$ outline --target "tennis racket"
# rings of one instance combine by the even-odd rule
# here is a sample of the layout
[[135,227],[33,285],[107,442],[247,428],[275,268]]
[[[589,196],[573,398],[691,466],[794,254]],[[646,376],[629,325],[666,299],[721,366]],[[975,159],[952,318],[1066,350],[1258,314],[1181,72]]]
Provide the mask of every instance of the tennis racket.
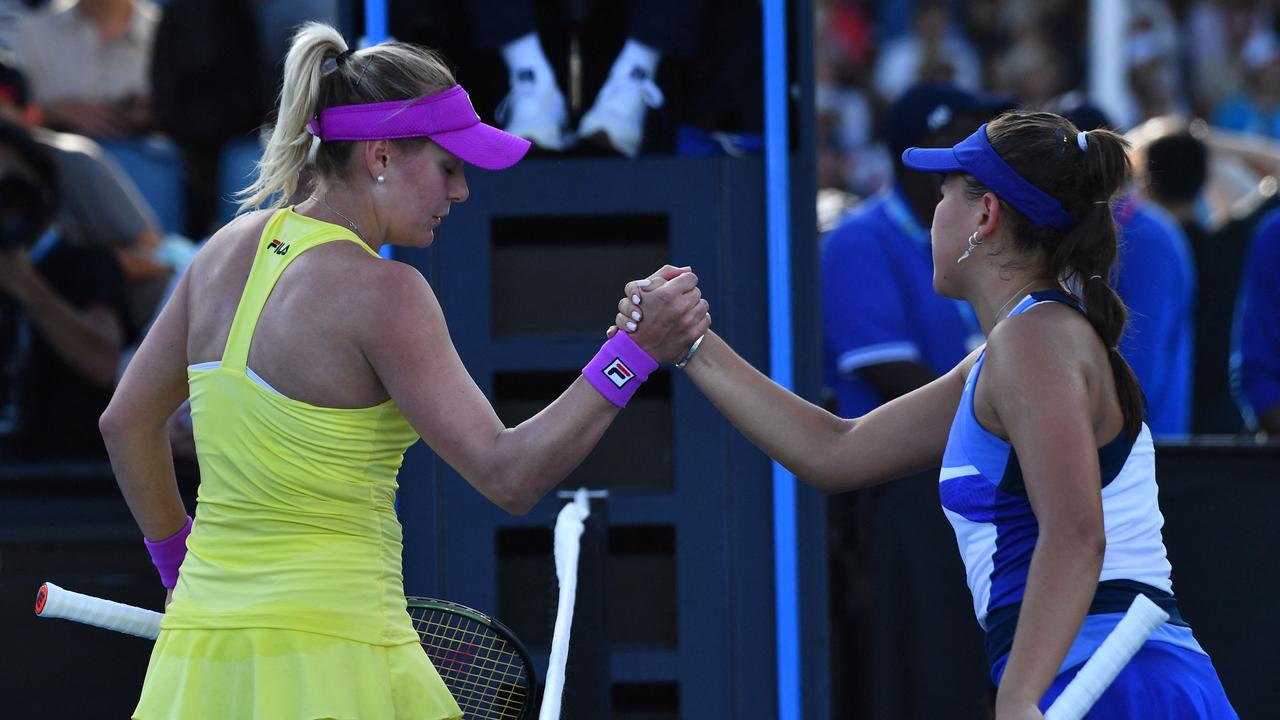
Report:
[[1154,630],[1169,619],[1169,615],[1144,595],[1138,594],[1124,616],[1045,713],[1045,720],[1080,720],[1097,701]]
[[480,720],[527,720],[534,717],[537,709],[534,696],[536,681],[534,666],[526,649],[513,632],[497,620],[468,607],[448,601],[418,597],[407,597],[408,611],[428,656],[457,701],[466,718]]
[[[493,618],[465,606],[447,601],[417,597],[408,597],[408,611],[425,651],[468,720],[528,720],[534,717],[536,679],[534,666],[526,649],[512,631]],[[39,617],[67,619],[154,640],[160,632],[161,613],[66,590],[46,581],[37,592],[35,611]]]

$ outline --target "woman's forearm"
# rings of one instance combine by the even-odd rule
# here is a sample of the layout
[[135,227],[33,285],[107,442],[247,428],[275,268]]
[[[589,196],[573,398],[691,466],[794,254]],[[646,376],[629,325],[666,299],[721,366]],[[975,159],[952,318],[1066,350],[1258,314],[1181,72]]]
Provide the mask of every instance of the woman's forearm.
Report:
[[1019,703],[1038,704],[1055,677],[1064,658],[1079,631],[1096,591],[1105,551],[1105,537],[1100,532],[1074,535],[1040,535],[1033,554],[1013,644],[998,692],[997,707],[1006,703],[1016,707]]
[[607,400],[580,375],[562,395],[536,415],[514,427],[502,430],[495,442],[492,471],[498,479],[492,484],[494,496],[490,498],[512,514],[523,514],[574,470],[591,451],[621,410]]
[[831,462],[841,439],[851,431],[855,421],[841,419],[785,389],[757,370],[739,356],[716,334],[708,332],[698,350],[684,370],[726,418],[760,449],[786,467],[798,477],[820,489],[828,492],[847,489],[832,476]]
[[113,470],[130,511],[147,539],[155,541],[170,537],[184,526],[187,514],[178,490],[172,455],[165,426],[116,428],[109,418],[102,422],[103,435]]

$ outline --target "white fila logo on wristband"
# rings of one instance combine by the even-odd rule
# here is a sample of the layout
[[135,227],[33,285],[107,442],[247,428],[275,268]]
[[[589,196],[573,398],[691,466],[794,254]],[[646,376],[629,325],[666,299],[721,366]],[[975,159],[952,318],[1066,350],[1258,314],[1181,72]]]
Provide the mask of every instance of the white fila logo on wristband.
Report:
[[622,388],[635,377],[634,372],[624,364],[620,358],[615,358],[612,363],[605,367],[602,372],[618,388]]

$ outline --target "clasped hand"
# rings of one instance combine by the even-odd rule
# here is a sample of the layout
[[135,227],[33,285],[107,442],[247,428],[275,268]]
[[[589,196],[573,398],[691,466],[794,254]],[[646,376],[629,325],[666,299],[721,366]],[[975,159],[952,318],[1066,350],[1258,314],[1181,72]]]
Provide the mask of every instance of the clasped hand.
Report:
[[632,281],[625,286],[624,296],[619,302],[615,325],[606,332],[610,338],[620,329],[631,334],[634,341],[652,357],[660,362],[677,362],[683,358],[695,340],[707,332],[711,323],[708,304],[698,287],[698,278],[689,267],[675,267],[667,265],[645,279]]

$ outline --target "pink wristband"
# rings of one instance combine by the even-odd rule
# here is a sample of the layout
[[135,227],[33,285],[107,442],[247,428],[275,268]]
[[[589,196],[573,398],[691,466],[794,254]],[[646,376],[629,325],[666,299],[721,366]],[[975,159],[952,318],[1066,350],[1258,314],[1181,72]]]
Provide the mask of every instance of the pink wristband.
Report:
[[639,387],[660,364],[634,342],[628,333],[620,331],[602,345],[598,353],[583,369],[583,375],[603,396],[618,407],[624,407]]
[[160,574],[163,587],[172,588],[176,586],[180,567],[184,559],[187,550],[186,541],[192,526],[192,519],[189,515],[182,529],[170,537],[163,540],[154,542],[144,538],[144,543],[150,553],[153,562]]

